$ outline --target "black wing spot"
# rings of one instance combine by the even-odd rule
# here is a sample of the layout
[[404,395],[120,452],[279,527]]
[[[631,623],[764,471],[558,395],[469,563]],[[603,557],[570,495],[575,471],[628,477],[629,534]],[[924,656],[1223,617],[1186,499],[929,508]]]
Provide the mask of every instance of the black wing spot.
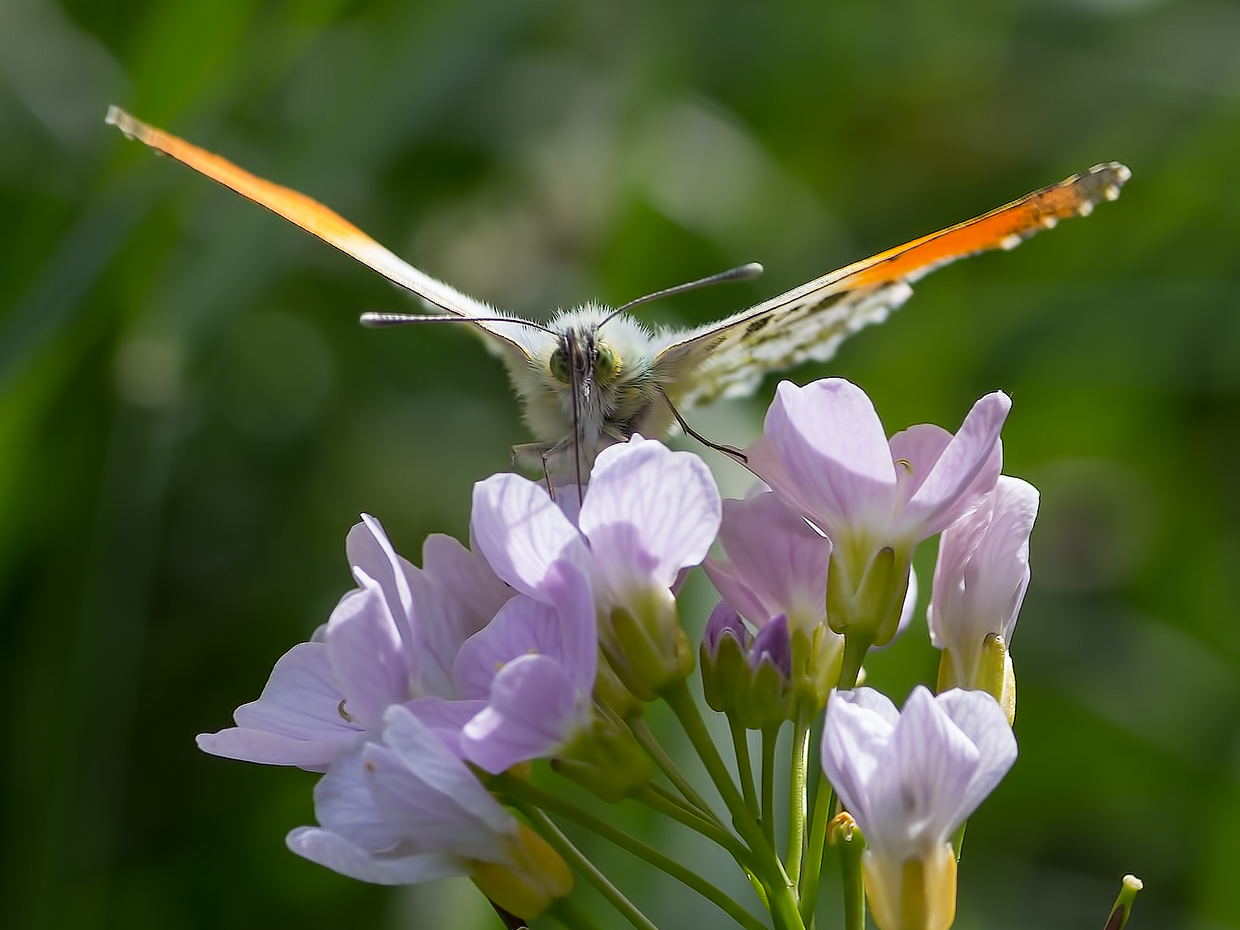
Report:
[[846,290],[838,293],[829,295],[823,299],[806,307],[804,311],[808,314],[817,313],[829,308],[844,299],[850,292]]
[[753,336],[762,330],[771,322],[772,314],[765,314],[756,318],[747,325],[742,338],[746,339]]

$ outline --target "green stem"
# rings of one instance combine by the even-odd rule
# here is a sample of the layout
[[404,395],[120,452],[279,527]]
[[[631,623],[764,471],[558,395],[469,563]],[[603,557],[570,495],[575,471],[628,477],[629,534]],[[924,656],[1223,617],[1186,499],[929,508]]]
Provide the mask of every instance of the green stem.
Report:
[[689,779],[683,774],[664,750],[643,719],[639,718],[628,722],[629,727],[642,747],[689,803],[696,807],[703,816],[720,824],[718,817],[709,805],[696,790]]
[[866,654],[871,644],[871,640],[852,635],[846,635],[842,663],[841,673],[838,688],[842,690],[848,690],[855,687]]
[[540,815],[539,823],[546,819],[545,811],[557,814],[585,829],[590,831],[664,872],[712,902],[746,930],[764,930],[760,922],[736,901],[693,871],[605,821],[571,803],[541,790],[514,776],[505,774],[495,778],[491,787],[513,802],[515,806],[534,821],[536,814]]
[[1113,907],[1106,924],[1104,930],[1123,930],[1130,914],[1136,896],[1143,886],[1141,880],[1130,874],[1123,877],[1121,892]]
[[651,921],[617,888],[607,878],[559,829],[544,812],[531,804],[514,801],[514,805],[538,828],[539,832],[564,860],[587,878],[605,899],[631,923],[636,930],[658,930],[657,926]]
[[729,717],[729,722],[734,749],[744,800],[756,818],[760,815],[753,774],[752,764],[748,742],[748,730]]
[[742,838],[750,847],[754,856],[755,872],[768,890],[770,907],[776,930],[804,930],[791,886],[781,864],[762,834],[761,828],[751,813],[719,754],[685,682],[681,680],[669,685],[660,693],[677,718],[724,801]]
[[805,832],[807,817],[807,796],[809,759],[808,754],[808,741],[809,727],[803,716],[799,715],[795,727],[792,747],[790,785],[788,841],[787,854],[785,861],[789,879],[795,883],[799,883],[805,840]]
[[813,805],[811,825],[805,863],[799,884],[800,910],[803,922],[808,926],[813,918],[819,889],[822,863],[825,853],[827,829],[834,804],[834,792],[825,776],[820,774]]
[[841,854],[841,867],[843,883],[844,930],[865,930],[865,902],[861,860],[865,845],[859,833],[853,832],[849,838],[842,839],[838,844]]
[[599,926],[588,913],[577,906],[567,898],[556,899],[547,910],[547,915],[558,922],[568,930],[599,930]]
[[734,836],[716,824],[706,820],[694,809],[685,804],[665,789],[652,783],[633,795],[633,799],[644,804],[709,839],[726,850],[743,868],[752,868],[752,858],[748,849]]
[[775,848],[774,786],[775,772],[775,760],[780,726],[773,726],[762,729],[761,788],[762,792],[761,825],[768,844],[771,849]]

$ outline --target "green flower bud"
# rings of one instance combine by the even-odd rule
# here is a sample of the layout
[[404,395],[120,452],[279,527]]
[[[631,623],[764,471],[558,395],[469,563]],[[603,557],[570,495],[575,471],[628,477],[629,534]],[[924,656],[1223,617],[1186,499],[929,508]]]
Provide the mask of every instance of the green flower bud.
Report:
[[600,799],[609,803],[617,803],[648,783],[651,775],[650,762],[630,730],[620,720],[609,715],[597,714],[589,732],[581,734],[561,753],[551,760],[551,766],[558,773],[580,784]]
[[613,606],[599,633],[603,651],[621,683],[641,701],[654,701],[661,690],[670,684],[685,679],[693,671],[694,659],[691,644],[679,625],[674,597],[670,591],[654,592],[636,615],[626,606]]

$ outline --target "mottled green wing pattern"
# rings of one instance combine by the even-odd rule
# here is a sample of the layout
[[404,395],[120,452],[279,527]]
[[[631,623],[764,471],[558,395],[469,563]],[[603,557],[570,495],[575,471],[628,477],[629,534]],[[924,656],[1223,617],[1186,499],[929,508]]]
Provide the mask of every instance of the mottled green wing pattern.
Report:
[[816,281],[732,317],[684,334],[656,356],[656,368],[667,392],[673,402],[689,405],[707,403],[718,398],[744,396],[754,391],[765,374],[789,368],[805,361],[825,361],[831,357],[842,340],[865,325],[880,322],[912,294],[911,286],[902,281],[872,285],[861,288],[815,287]]

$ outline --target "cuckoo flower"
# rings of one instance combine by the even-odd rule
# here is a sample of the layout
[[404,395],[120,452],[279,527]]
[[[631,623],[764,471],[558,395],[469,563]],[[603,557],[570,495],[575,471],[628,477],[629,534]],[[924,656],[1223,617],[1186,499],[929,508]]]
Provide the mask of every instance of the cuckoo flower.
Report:
[[1017,747],[1005,715],[995,699],[985,692],[952,690],[936,696],[918,686],[899,713],[886,697],[869,688],[833,693],[828,705],[822,743],[822,760],[825,773],[866,838],[862,872],[873,917],[880,930],[946,930],[955,918],[956,858],[948,839],[1000,781],[1016,759]]
[[379,884],[410,884],[468,875],[490,899],[507,911],[528,920],[543,912],[551,902],[569,892],[572,882],[569,871],[557,854],[539,837],[509,813],[489,794],[472,771],[405,707],[393,706],[386,711],[379,736],[338,759],[315,788],[315,811],[321,827],[302,827],[290,832],[287,841],[293,852],[350,877]]
[[757,627],[762,628],[774,617],[783,617],[791,635],[791,675],[795,690],[810,713],[821,707],[831,687],[838,682],[844,639],[826,625],[827,574],[832,550],[832,542],[775,494],[767,490],[745,500],[724,500],[720,541],[728,558],[724,559],[707,558],[704,568],[726,601]]
[[564,750],[576,737],[588,731],[593,721],[592,695],[598,655],[591,587],[580,569],[568,562],[559,562],[548,573],[558,575],[556,604],[547,604],[526,595],[518,595],[506,603],[491,623],[465,642],[455,664],[455,677],[463,697],[487,701],[487,706],[465,725],[460,739],[467,759],[494,775],[521,761],[552,755]]
[[652,699],[661,687],[688,674],[692,664],[692,651],[677,621],[672,589],[681,570],[701,563],[719,527],[721,503],[712,475],[696,455],[669,451],[663,444],[636,436],[628,442],[609,447],[597,457],[575,525],[550,497],[543,485],[512,474],[495,475],[475,486],[472,521],[475,538],[497,575],[523,593],[543,603],[555,604],[565,597],[565,579],[572,576],[557,569],[563,562],[578,568],[590,579],[601,647],[623,684],[642,699]]
[[928,618],[932,643],[943,651],[939,679],[939,691],[954,687],[985,690],[999,699],[1011,720],[1015,709],[1015,681],[1007,650],[1030,577],[1029,540],[1038,507],[1038,490],[1020,479],[1001,476],[994,491],[979,508],[942,533]]
[[823,530],[833,543],[826,600],[830,628],[869,644],[883,645],[894,637],[905,598],[913,550],[920,541],[942,530],[973,509],[995,483],[1001,466],[999,431],[1011,405],[1007,396],[997,392],[978,400],[955,435],[930,424],[917,425],[888,439],[870,399],[859,388],[841,379],[824,379],[801,388],[784,381],[766,417],[764,435],[748,449],[750,466],[781,498]]
[[[378,521],[366,514],[348,535],[346,549],[358,588],[346,594],[311,641],[297,645],[278,661],[259,699],[236,710],[236,727],[197,737],[200,748],[209,753],[248,761],[292,765],[323,772],[340,754],[380,726],[387,707],[431,696],[456,699],[455,686],[441,671],[453,663],[456,650],[469,634],[484,625],[511,594],[480,558],[446,537],[431,537],[425,551],[427,570],[418,570],[395,552]],[[474,701],[427,707],[425,717],[446,731],[456,729],[484,706]],[[419,615],[434,618],[441,626],[428,632]]]

